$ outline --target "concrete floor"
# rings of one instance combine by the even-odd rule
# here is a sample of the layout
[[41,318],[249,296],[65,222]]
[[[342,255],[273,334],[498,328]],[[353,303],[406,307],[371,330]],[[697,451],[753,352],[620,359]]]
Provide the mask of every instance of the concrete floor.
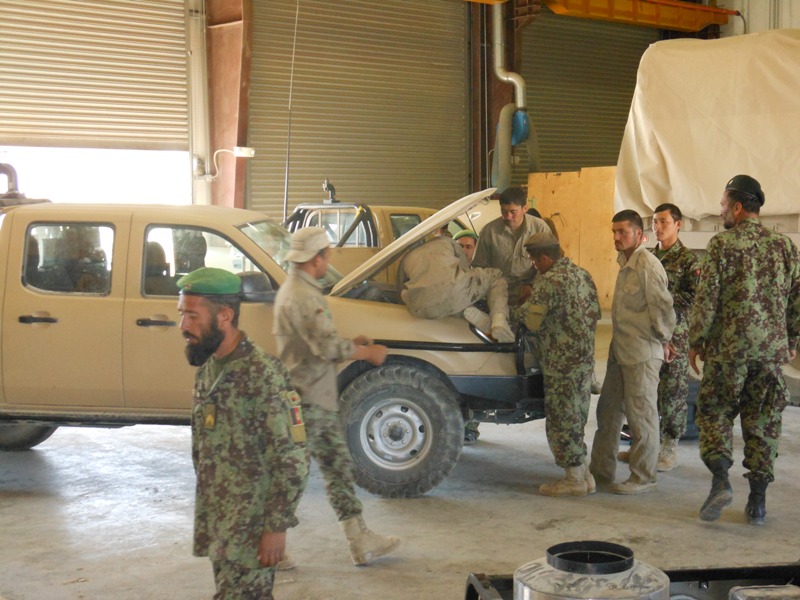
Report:
[[[365,568],[353,568],[315,468],[299,512],[301,525],[290,532],[290,545],[299,568],[277,575],[276,598],[297,600],[312,598],[462,598],[468,572],[510,573],[522,564],[543,557],[548,546],[565,541],[596,539],[621,543],[633,549],[638,559],[662,568],[790,562],[800,558],[800,478],[796,457],[800,448],[800,408],[791,407],[786,410],[782,456],[777,465],[777,482],[769,489],[767,526],[757,528],[745,524],[742,510],[748,489],[739,464],[732,469],[735,501],[716,524],[699,522],[696,514],[708,490],[709,477],[698,459],[695,442],[680,446],[681,465],[673,472],[662,474],[657,492],[633,498],[600,493],[586,498],[553,499],[537,495],[535,486],[559,474],[546,447],[542,421],[514,427],[483,425],[479,444],[467,448],[449,478],[424,498],[388,501],[362,493],[367,521],[376,531],[401,535],[404,544],[396,555]],[[191,557],[193,473],[189,456],[189,428],[139,426],[122,430],[63,429],[33,452],[0,454],[0,595],[10,600],[113,599],[122,600],[210,598],[214,589],[208,560]]]
[[[375,531],[402,536],[403,544],[398,553],[368,567],[354,568],[326,497],[316,466],[299,509],[300,526],[289,533],[289,545],[299,567],[277,575],[275,595],[278,600],[388,598],[463,599],[468,573],[508,574],[524,563],[544,557],[547,547],[561,542],[591,539],[620,543],[631,548],[638,559],[660,568],[756,565],[800,560],[800,464],[794,459],[800,452],[800,408],[790,406],[785,412],[781,455],[776,468],[777,482],[768,489],[768,518],[765,527],[747,526],[743,513],[748,484],[741,476],[741,439],[737,438],[737,463],[731,471],[735,500],[717,523],[702,523],[696,515],[709,489],[710,476],[698,458],[696,442],[683,442],[679,449],[680,467],[660,476],[658,492],[630,498],[603,493],[584,498],[553,499],[537,495],[537,486],[560,475],[546,444],[543,421],[517,426],[482,425],[480,442],[466,449],[449,478],[423,498],[389,501],[361,492],[367,522]],[[187,427],[139,426],[117,430],[63,428],[32,452],[0,453],[0,597],[10,600],[54,600],[101,599],[130,600],[211,598],[213,582],[209,560],[191,557],[192,510],[194,477],[190,459],[190,433]],[[587,442],[592,442],[594,415],[587,426]],[[627,466],[620,465],[618,480],[627,476]]]

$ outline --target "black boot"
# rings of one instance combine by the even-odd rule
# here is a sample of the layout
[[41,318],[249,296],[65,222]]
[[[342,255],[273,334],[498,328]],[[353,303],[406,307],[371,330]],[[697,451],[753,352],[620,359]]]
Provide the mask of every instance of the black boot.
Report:
[[723,508],[731,504],[733,500],[732,488],[728,479],[728,471],[732,463],[724,458],[710,460],[706,465],[713,474],[711,490],[700,511],[700,519],[706,521],[716,521],[720,516]]
[[765,495],[768,482],[759,480],[749,479],[750,488],[750,492],[747,504],[745,510],[745,514],[748,520],[751,525],[761,525],[765,524],[766,511],[765,504]]

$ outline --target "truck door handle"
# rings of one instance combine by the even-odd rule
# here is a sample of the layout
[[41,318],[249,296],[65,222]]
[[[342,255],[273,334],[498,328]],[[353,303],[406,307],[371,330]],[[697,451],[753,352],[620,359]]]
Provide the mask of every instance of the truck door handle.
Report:
[[54,317],[50,317],[29,315],[21,315],[18,319],[19,322],[24,324],[43,323],[57,323],[58,319]]
[[161,320],[146,318],[141,318],[136,320],[137,326],[144,327],[171,327],[177,324],[175,321],[165,320]]

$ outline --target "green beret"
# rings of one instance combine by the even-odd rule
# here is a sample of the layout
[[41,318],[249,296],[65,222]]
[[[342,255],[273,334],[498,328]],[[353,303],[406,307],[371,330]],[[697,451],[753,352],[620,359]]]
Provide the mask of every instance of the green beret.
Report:
[[241,279],[235,274],[223,269],[207,267],[202,267],[182,277],[176,282],[181,294],[189,294],[207,296],[235,295],[240,293],[241,289]]
[[463,237],[470,237],[478,241],[478,235],[473,231],[468,229],[464,229],[456,233],[452,238],[457,241],[459,239]]

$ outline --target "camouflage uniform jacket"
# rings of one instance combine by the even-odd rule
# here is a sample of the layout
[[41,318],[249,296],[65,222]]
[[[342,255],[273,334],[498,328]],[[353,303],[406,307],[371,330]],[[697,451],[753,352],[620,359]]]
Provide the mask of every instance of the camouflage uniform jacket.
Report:
[[670,341],[676,322],[672,298],[667,289],[668,283],[665,271],[659,260],[641,244],[634,251],[628,260],[621,251],[617,259],[620,266],[620,271],[617,277],[612,305],[612,331],[611,352],[619,365],[632,365],[655,358],[664,360],[663,344]]
[[797,348],[800,332],[800,259],[797,248],[788,237],[772,232],[755,219],[745,219],[731,229],[715,235],[708,244],[706,254],[701,264],[701,275],[690,320],[689,344],[692,349],[705,351],[707,358],[720,358],[725,361],[740,362],[756,360],[780,365],[789,361],[789,351]]
[[514,297],[514,291],[521,285],[531,283],[536,273],[532,266],[524,246],[525,242],[535,233],[544,232],[551,233],[550,227],[543,220],[526,214],[522,226],[522,231],[512,232],[505,224],[502,218],[495,219],[486,225],[481,231],[480,236],[472,263],[472,267],[488,267],[500,269],[508,282],[509,292],[509,298]]
[[289,370],[293,383],[300,393],[304,403],[315,404],[328,410],[338,411],[338,394],[335,364],[350,359],[354,352],[353,341],[338,336],[328,306],[317,281],[303,271],[293,266],[290,270],[288,278],[280,288],[275,298],[273,332],[276,338],[280,358]]
[[294,513],[306,484],[308,473],[308,461],[298,395],[290,386],[288,372],[280,362],[244,338],[229,356],[219,360],[212,356],[196,373],[192,418],[192,457],[197,478],[195,499],[194,554],[217,560],[232,560],[254,568],[258,566],[257,552],[263,531],[282,532],[298,523]]
[[697,279],[700,274],[698,266],[700,262],[697,255],[677,240],[669,249],[662,253],[659,245],[650,249],[666,271],[669,291],[672,296],[672,307],[675,311],[676,321],[674,339],[685,339],[686,332],[689,328],[689,317],[694,299],[694,294],[697,287]]
[[531,296],[524,306],[522,314],[531,309],[537,310],[541,316],[541,327],[534,334],[537,338],[542,368],[545,373],[571,373],[577,365],[594,365],[596,323],[601,315],[596,286],[589,272],[576,265],[566,256],[556,261],[548,271],[535,279]]

